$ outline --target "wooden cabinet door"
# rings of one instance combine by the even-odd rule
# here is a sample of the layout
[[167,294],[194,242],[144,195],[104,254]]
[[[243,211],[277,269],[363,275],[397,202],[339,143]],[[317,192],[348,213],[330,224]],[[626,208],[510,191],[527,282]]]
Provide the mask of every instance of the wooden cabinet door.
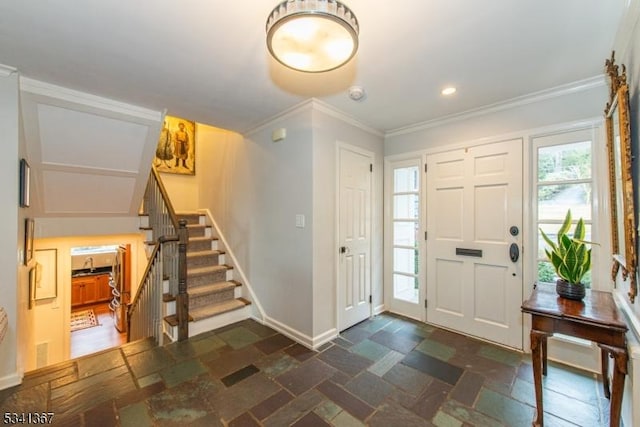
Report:
[[95,277],[91,277],[91,279],[86,281],[83,288],[84,292],[84,298],[83,303],[86,304],[94,303],[98,301],[98,290],[97,281]]
[[106,274],[107,275],[102,275],[96,276],[97,297],[98,301],[108,301],[112,298],[111,289],[109,285],[110,275]]
[[83,284],[80,282],[75,281],[77,280],[72,280],[72,285],[71,306],[73,307],[84,304],[83,303]]

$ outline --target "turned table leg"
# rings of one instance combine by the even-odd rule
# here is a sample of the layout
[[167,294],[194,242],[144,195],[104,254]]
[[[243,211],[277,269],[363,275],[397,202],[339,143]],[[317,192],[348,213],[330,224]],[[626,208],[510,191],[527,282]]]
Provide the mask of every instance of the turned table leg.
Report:
[[600,345],[601,348],[613,357],[614,361],[613,366],[613,376],[610,397],[610,427],[618,427],[620,424],[620,418],[621,406],[624,388],[625,376],[627,372],[627,361],[628,357],[626,349],[627,348],[613,347],[605,345]]
[[531,330],[530,335],[532,355],[532,363],[536,401],[536,417],[532,424],[535,427],[540,427],[544,426],[543,415],[542,376],[546,362],[546,360],[544,360],[546,343],[548,334],[540,331]]
[[605,349],[601,347],[601,364],[602,376],[604,396],[608,399],[610,398],[610,393],[608,373],[608,364],[609,352]]

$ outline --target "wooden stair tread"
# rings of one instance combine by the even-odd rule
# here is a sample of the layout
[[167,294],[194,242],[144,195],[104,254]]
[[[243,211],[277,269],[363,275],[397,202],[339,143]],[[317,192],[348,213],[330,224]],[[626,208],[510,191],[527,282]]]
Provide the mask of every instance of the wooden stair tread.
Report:
[[233,267],[226,264],[221,265],[207,266],[203,267],[199,267],[189,268],[187,271],[187,276],[190,277],[198,276],[233,269]]
[[221,255],[225,254],[225,252],[221,250],[207,250],[203,251],[187,252],[187,258],[194,257],[204,256],[215,255]]
[[[164,317],[164,321],[166,321],[170,326],[174,327],[178,326],[178,324],[177,315],[173,314],[175,315],[171,315]],[[189,316],[189,322],[195,321],[194,320],[194,319],[190,314]]]
[[186,290],[190,297],[192,296],[194,297],[222,292],[233,289],[238,286],[238,282],[227,281],[223,282],[218,282],[210,284],[197,286]]
[[231,311],[243,308],[246,306],[251,304],[251,302],[243,298],[238,298],[236,299],[222,302],[209,305],[190,310],[190,316],[194,318],[195,321],[201,320]]
[[215,237],[200,236],[196,236],[194,237],[189,237],[189,242],[205,241],[209,240],[213,241],[217,241],[219,239]]

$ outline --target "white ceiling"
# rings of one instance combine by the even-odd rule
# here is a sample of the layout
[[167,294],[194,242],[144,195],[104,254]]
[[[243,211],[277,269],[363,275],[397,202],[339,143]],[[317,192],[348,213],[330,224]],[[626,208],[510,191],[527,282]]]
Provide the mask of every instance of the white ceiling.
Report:
[[[327,73],[307,74],[286,69],[270,57],[265,45],[265,20],[278,1],[274,0],[4,0],[0,2],[0,63],[17,68],[21,76],[21,104],[23,133],[33,174],[31,216],[46,217],[134,216],[138,211],[164,113],[243,133],[310,98],[316,98],[371,128],[386,133],[537,92],[601,76],[628,0],[345,0],[361,24],[359,53],[345,67]],[[355,103],[348,96],[349,86],[364,86],[367,97]],[[440,95],[443,86],[454,85],[459,91],[449,99]]]
[[[159,111],[166,108],[170,114],[242,133],[313,96],[371,127],[386,132],[602,74],[604,59],[609,57],[618,24],[627,0],[387,0],[344,0],[360,20],[360,51],[346,67],[328,73],[312,75],[287,70],[270,58],[265,45],[265,20],[278,0],[133,0],[5,0],[0,3],[0,63],[16,67],[23,76]],[[347,88],[352,85],[363,85],[368,97],[356,103],[347,97]],[[459,93],[449,98],[441,97],[440,90],[447,85],[457,85]]]

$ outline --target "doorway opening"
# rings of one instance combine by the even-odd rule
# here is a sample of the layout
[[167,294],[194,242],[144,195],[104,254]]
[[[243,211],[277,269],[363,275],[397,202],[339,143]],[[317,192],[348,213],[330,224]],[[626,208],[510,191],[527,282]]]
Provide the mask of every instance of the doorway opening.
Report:
[[127,341],[126,320],[125,310],[130,298],[130,245],[103,245],[101,246],[84,246],[71,248],[71,302],[70,329],[70,357],[75,358],[122,345]]

